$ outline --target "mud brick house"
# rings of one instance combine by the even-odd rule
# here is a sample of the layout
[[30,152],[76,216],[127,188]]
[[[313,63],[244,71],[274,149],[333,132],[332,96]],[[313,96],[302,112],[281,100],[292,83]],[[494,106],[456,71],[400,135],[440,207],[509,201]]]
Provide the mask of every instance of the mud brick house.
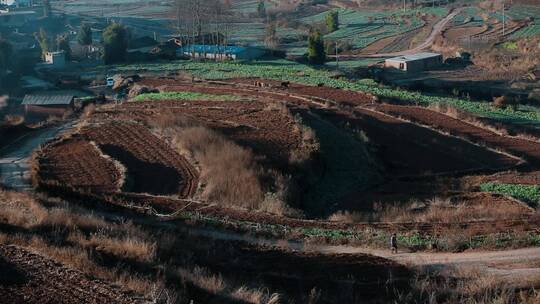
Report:
[[62,115],[67,112],[74,109],[75,96],[66,94],[45,94],[26,95],[23,100],[22,104],[25,108],[25,112],[30,113],[36,114],[53,115]]
[[386,59],[385,63],[385,67],[399,70],[407,72],[419,72],[431,69],[439,66],[443,63],[443,59],[441,54],[435,53],[416,53],[418,54],[405,55],[392,58]]

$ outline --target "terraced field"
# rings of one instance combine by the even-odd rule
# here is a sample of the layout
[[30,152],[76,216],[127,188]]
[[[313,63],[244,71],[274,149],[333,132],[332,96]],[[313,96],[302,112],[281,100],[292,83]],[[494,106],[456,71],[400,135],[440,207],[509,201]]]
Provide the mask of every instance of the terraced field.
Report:
[[[39,176],[39,184],[44,187],[48,185],[65,186],[92,191],[97,193],[106,192],[125,191],[129,192],[150,193],[156,195],[174,195],[184,198],[191,197],[197,188],[198,175],[195,169],[183,158],[162,141],[150,133],[148,129],[139,125],[110,123],[97,127],[86,127],[79,135],[79,139],[62,141],[49,146],[38,156]],[[121,172],[109,158],[115,159],[124,167],[125,172]],[[90,143],[94,143],[103,152],[104,156],[94,147]],[[65,153],[60,151],[70,151]]]
[[48,168],[41,171],[40,179],[49,183],[63,185],[98,193],[119,191],[123,183],[123,178],[122,173],[115,165],[112,159],[105,157],[96,145],[80,139],[68,139],[54,143],[41,152],[44,155],[48,158],[39,160],[41,168]]
[[[340,24],[340,28],[338,31],[325,35],[325,38],[331,40],[346,40],[350,41],[354,48],[363,48],[378,40],[412,31],[425,25],[427,22],[418,16],[422,14],[429,15],[433,15],[440,18],[446,15],[448,11],[444,8],[425,8],[425,9],[394,12],[373,12],[357,11],[346,9],[338,9]],[[301,21],[307,24],[320,23],[324,22],[324,19],[328,13],[326,12],[317,15],[303,18]]]
[[31,303],[113,303],[126,304],[143,303],[129,296],[123,291],[109,283],[90,278],[78,271],[66,267],[53,260],[33,253],[20,247],[0,245],[0,266],[2,270],[2,276],[0,276],[0,297],[4,303]]

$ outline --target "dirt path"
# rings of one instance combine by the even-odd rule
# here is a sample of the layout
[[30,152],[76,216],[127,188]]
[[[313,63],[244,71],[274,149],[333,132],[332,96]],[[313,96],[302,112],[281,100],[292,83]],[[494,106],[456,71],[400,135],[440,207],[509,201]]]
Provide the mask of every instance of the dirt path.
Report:
[[303,242],[267,239],[228,231],[220,231],[203,228],[188,228],[187,232],[192,235],[212,238],[217,240],[232,241],[243,241],[253,245],[268,246],[308,253],[329,254],[367,254],[388,259],[412,267],[428,267],[438,269],[467,266],[476,268],[480,271],[517,286],[525,285],[529,282],[540,282],[540,247],[527,248],[501,251],[476,251],[456,253],[422,252],[401,252],[393,255],[389,250],[358,247],[343,245],[310,245]]
[[5,187],[19,190],[28,191],[31,187],[30,178],[30,169],[28,161],[31,156],[33,151],[41,145],[52,139],[61,132],[71,128],[71,123],[67,123],[59,126],[46,128],[38,131],[32,132],[18,139],[7,146],[0,150],[0,184]]
[[[339,56],[339,60],[354,60],[360,58],[369,58],[390,57],[394,57],[412,54],[420,52],[430,47],[434,42],[436,38],[443,30],[453,18],[459,14],[464,8],[459,8],[454,10],[444,18],[439,21],[434,25],[432,30],[430,34],[424,42],[415,47],[411,49],[406,50],[397,52],[379,53],[366,55],[349,55]],[[331,57],[336,57],[334,56],[328,56]]]

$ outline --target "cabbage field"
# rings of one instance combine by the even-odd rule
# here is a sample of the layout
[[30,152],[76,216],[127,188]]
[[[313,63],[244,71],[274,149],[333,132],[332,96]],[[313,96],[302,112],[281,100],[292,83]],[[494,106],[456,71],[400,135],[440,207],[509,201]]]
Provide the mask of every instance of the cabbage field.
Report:
[[[447,8],[426,8],[402,11],[388,11],[382,12],[358,11],[347,9],[338,9],[340,25],[340,29],[332,33],[325,35],[325,38],[331,40],[349,40],[354,48],[363,48],[372,43],[381,39],[397,35],[417,29],[425,25],[425,21],[420,18],[420,14],[434,15],[440,18],[446,16],[448,12]],[[310,24],[323,23],[329,11],[312,16],[306,17],[301,20],[303,23]]]
[[528,107],[521,110],[503,109],[493,107],[490,102],[475,101],[463,98],[435,96],[419,92],[388,87],[380,85],[371,80],[352,81],[343,79],[334,79],[334,72],[325,68],[315,68],[305,65],[285,60],[275,60],[273,61],[238,62],[206,62],[176,61],[162,64],[158,63],[123,65],[119,65],[108,69],[110,73],[151,72],[160,73],[168,71],[183,71],[204,79],[222,79],[242,77],[254,77],[295,82],[310,85],[315,85],[322,83],[328,86],[370,93],[380,97],[393,98],[422,105],[427,105],[440,103],[447,104],[479,116],[516,123],[540,124],[540,107]]

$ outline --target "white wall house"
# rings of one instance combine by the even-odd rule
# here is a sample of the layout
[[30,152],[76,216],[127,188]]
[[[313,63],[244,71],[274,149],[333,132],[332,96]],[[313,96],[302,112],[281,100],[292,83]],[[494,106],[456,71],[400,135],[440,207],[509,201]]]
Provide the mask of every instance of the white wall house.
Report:
[[11,6],[23,7],[27,7],[32,5],[34,1],[30,0],[0,0],[0,4]]
[[441,65],[443,60],[442,55],[437,53],[415,53],[417,54],[405,55],[388,59],[385,60],[385,68],[391,68],[409,72],[418,72],[434,68]]
[[66,55],[64,51],[59,51],[55,52],[47,52],[45,56],[45,61],[50,67],[55,68],[62,68],[66,66]]

